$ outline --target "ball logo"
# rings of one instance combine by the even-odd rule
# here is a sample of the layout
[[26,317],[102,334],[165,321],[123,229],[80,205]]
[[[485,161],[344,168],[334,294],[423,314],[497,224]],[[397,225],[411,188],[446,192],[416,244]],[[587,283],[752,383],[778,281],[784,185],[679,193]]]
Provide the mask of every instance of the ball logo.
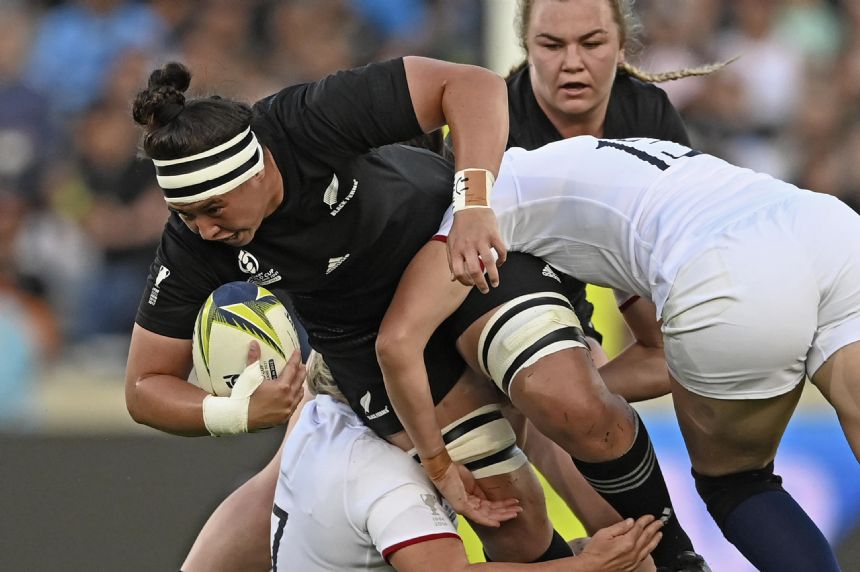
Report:
[[241,271],[247,274],[254,274],[258,272],[259,268],[259,263],[255,256],[244,250],[240,250],[238,257],[239,266]]

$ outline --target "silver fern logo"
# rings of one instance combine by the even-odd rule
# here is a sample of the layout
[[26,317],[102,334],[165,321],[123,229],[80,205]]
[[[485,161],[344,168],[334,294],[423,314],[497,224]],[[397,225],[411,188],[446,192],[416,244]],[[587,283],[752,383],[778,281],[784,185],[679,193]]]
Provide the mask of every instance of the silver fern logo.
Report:
[[325,192],[324,191],[323,201],[331,210],[337,201],[338,190],[339,186],[339,182],[337,176],[333,175],[332,179]]
[[371,397],[370,391],[368,391],[360,398],[359,402],[363,409],[364,409],[365,413],[369,413],[369,409],[370,405]]

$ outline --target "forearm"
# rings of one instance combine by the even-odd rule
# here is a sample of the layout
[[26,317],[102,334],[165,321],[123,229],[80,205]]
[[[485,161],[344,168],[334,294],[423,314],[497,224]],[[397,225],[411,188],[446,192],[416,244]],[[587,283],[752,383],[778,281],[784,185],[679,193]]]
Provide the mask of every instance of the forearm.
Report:
[[419,125],[426,134],[447,124],[450,128],[456,156],[457,171],[466,168],[483,168],[497,174],[508,136],[507,88],[503,78],[491,71],[477,66],[458,64],[414,56],[408,56],[403,59],[410,95]]
[[621,396],[629,402],[643,401],[668,394],[670,390],[668,372],[662,347],[647,346],[639,342],[634,342],[618,355],[603,366],[599,368],[599,372],[607,387],[613,392]]
[[154,375],[140,379],[126,386],[126,401],[129,412],[135,421],[165,432],[185,436],[205,436],[209,435],[203,420],[203,401],[208,393],[182,379],[167,375]]
[[494,73],[481,69],[481,73],[468,76],[463,75],[457,76],[447,84],[442,99],[443,111],[451,133],[455,157],[455,170],[467,168],[485,168],[497,176],[501,159],[507,143],[508,127],[507,89],[504,80]]
[[423,348],[414,347],[412,351],[402,343],[392,351],[383,352],[380,356],[380,362],[388,395],[397,415],[421,458],[431,457],[441,452],[445,446],[437,419],[423,356]]

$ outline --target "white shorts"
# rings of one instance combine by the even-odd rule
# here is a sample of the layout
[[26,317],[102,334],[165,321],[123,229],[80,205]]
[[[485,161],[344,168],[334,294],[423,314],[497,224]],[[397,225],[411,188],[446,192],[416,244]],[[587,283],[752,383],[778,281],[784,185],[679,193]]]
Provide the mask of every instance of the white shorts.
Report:
[[662,313],[665,351],[670,373],[686,390],[715,399],[762,399],[785,394],[818,369],[837,350],[860,339],[860,216],[832,196],[800,192],[795,198],[766,207],[737,222],[713,237],[694,259],[682,266],[676,277]]

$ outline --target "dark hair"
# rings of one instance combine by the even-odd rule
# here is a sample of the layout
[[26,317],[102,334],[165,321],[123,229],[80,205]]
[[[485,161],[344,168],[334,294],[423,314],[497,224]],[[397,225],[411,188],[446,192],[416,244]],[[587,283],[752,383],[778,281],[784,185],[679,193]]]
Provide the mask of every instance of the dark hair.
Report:
[[140,145],[148,158],[164,160],[180,158],[205,151],[234,137],[250,125],[253,113],[249,105],[216,96],[203,97],[187,100],[184,93],[190,85],[191,73],[182,63],[170,62],[150,74],[147,88],[138,93],[133,104],[133,119],[145,128]]

